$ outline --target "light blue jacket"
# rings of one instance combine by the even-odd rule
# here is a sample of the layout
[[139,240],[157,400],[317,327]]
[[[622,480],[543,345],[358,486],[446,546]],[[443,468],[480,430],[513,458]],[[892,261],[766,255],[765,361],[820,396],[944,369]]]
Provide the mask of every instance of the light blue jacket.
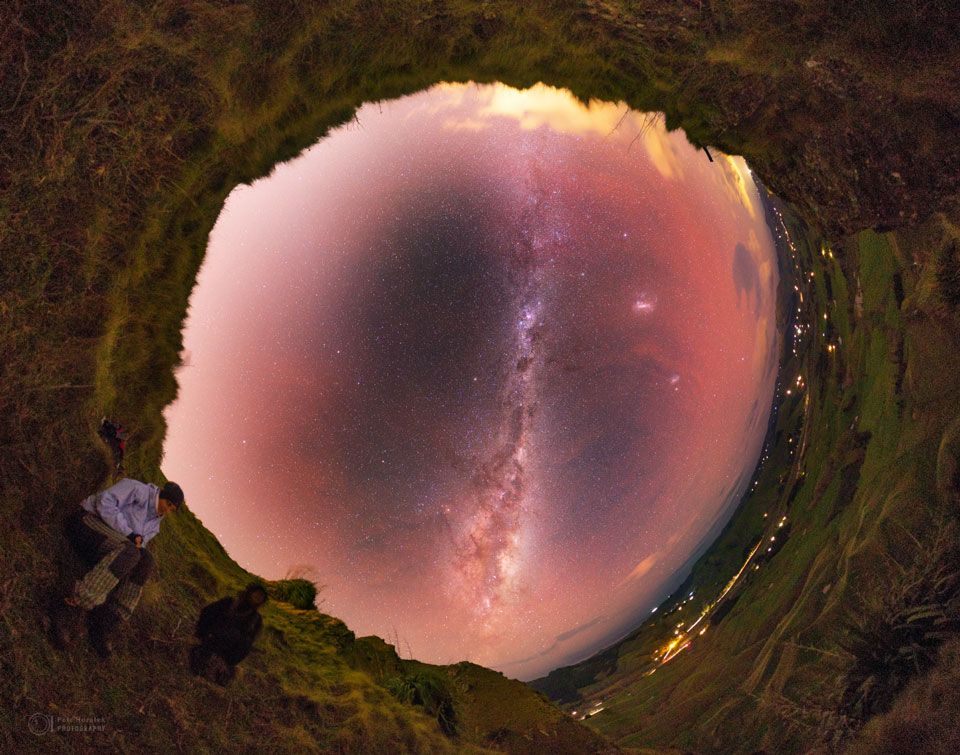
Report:
[[113,529],[125,536],[135,533],[141,535],[143,545],[159,533],[161,518],[157,512],[157,503],[159,496],[159,488],[155,485],[125,478],[109,488],[86,498],[81,504],[84,509],[97,515]]

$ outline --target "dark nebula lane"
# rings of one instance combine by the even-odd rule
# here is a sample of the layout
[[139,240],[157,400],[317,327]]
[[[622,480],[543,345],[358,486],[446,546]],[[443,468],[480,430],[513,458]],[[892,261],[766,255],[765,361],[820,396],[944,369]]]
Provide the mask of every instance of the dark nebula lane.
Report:
[[170,409],[164,471],[181,481],[197,514],[242,565],[269,578],[282,577],[290,565],[309,563],[327,586],[325,609],[358,632],[399,638],[420,659],[443,663],[469,659],[526,679],[586,655],[661,598],[675,572],[740,495],[759,454],[774,387],[776,269],[772,243],[749,170],[741,160],[720,156],[714,164],[652,117],[612,104],[583,104],[559,89],[445,84],[400,100],[360,109],[359,117],[268,177],[232,193],[213,232],[184,333],[189,364],[180,373],[180,396]]

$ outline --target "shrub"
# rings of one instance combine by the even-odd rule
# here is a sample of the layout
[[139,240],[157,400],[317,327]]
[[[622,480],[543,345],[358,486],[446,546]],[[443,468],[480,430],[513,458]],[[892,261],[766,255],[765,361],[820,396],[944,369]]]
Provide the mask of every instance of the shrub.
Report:
[[960,632],[960,540],[955,522],[938,528],[928,544],[915,541],[915,552],[906,564],[892,563],[893,576],[866,594],[851,620],[849,636],[842,646],[854,659],[844,678],[839,710],[852,719],[862,722],[889,709],[897,693],[913,678],[934,665],[938,648],[946,640]]
[[840,642],[840,652],[822,649],[824,663],[838,663],[840,667],[835,689],[791,699],[780,693],[768,690],[758,700],[781,721],[789,735],[799,738],[808,745],[815,743],[833,752],[844,748],[869,720],[890,710],[896,702],[898,710],[904,707],[899,695],[910,682],[935,666],[942,645],[952,638],[960,638],[960,535],[956,522],[941,522],[926,540],[912,539],[912,554],[898,561],[888,557],[883,569],[884,579],[864,590],[861,600],[849,609],[846,637]]
[[289,603],[299,609],[308,610],[317,608],[316,604],[317,588],[314,582],[301,578],[279,580],[270,584],[269,593],[274,599]]
[[450,689],[440,678],[421,672],[416,674],[394,677],[386,682],[386,688],[401,702],[422,707],[430,715],[435,717],[442,731],[448,736],[455,736],[457,727],[457,718]]

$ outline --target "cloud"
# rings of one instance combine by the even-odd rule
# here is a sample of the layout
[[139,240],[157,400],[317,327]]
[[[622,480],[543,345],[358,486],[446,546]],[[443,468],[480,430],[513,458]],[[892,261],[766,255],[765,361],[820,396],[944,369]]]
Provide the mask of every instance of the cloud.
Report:
[[725,155],[721,155],[722,159],[717,163],[721,169],[720,173],[725,189],[734,201],[742,205],[747,211],[752,219],[757,220],[758,212],[754,196],[750,193],[750,188],[755,186],[749,168],[743,158]]
[[626,584],[631,581],[641,578],[649,572],[657,562],[657,555],[651,554],[639,562],[629,574],[617,586],[618,588]]
[[692,150],[692,146],[686,141],[685,135],[681,132],[676,132],[672,134],[666,130],[661,119],[654,119],[653,122],[634,123],[634,128],[643,134],[642,142],[653,165],[664,178],[671,179],[678,179],[683,177],[682,164],[680,150],[684,148]]
[[[482,130],[484,123],[499,118],[514,120],[521,129],[531,131],[546,127],[558,133],[581,136],[596,135],[614,139],[628,149],[636,143],[642,146],[656,170],[667,179],[683,178],[682,151],[695,151],[682,131],[667,132],[662,113],[642,113],[632,110],[623,102],[614,103],[592,100],[584,104],[570,92],[539,83],[528,89],[519,90],[500,83],[478,89],[474,84],[445,83],[440,87],[449,96],[436,109],[453,109],[460,106],[471,87],[484,102],[470,118],[450,118],[443,125],[450,130]],[[728,187],[753,211],[735,162],[727,181]]]
[[732,266],[733,280],[739,306],[742,294],[746,302],[749,303],[750,297],[755,294],[754,309],[755,316],[759,316],[762,302],[762,292],[759,271],[751,253],[743,243],[738,243],[735,247]]
[[601,615],[581,625],[557,635],[555,639],[555,644],[561,643],[577,635],[598,624],[606,618],[605,616]]
[[529,656],[502,664],[501,667],[509,667],[528,663],[551,654],[555,650],[562,644],[573,637],[582,633],[606,621],[608,617],[605,615],[600,615],[591,620],[569,630],[557,635],[554,640],[548,647]]
[[559,133],[572,134],[608,134],[615,128],[623,113],[625,105],[592,101],[586,105],[577,100],[569,91],[555,88],[540,83],[523,91],[500,84],[491,87],[488,101],[478,112],[481,118],[503,117],[516,120],[523,130],[534,130],[546,126]]

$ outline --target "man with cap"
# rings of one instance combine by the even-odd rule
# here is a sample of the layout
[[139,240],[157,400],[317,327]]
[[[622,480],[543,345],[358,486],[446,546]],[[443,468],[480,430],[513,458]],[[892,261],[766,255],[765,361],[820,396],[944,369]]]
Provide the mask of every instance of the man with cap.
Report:
[[91,644],[101,657],[108,657],[112,651],[111,635],[119,623],[130,618],[140,598],[143,587],[153,568],[153,557],[145,546],[159,531],[161,521],[165,515],[178,509],[184,500],[183,490],[176,483],[168,482],[162,487],[130,479],[122,479],[110,488],[88,497],[67,521],[67,534],[73,546],[90,569],[75,582],[70,593],[64,597],[55,617],[54,640],[61,647],[69,641],[69,629],[83,611],[88,611],[88,625]]
[[[236,597],[229,596],[208,605],[200,613],[195,631],[196,637],[202,642],[190,650],[190,667],[193,673],[207,678],[223,686],[227,685],[234,676],[236,665],[248,655],[262,628],[262,618],[257,611],[268,601],[267,591],[260,583],[252,582]],[[217,659],[221,663],[212,663]]]

